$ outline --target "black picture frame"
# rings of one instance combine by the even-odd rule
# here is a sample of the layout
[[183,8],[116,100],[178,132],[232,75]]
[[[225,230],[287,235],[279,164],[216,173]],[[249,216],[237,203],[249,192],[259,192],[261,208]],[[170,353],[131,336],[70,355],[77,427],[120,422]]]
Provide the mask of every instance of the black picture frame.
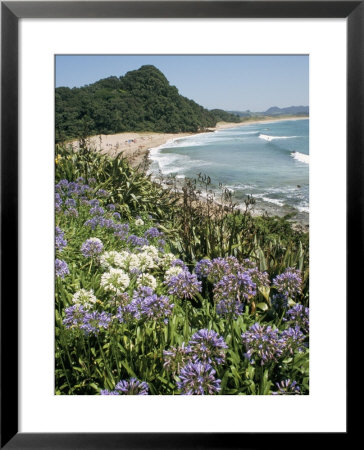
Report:
[[[272,434],[268,433],[177,433],[67,433],[63,434],[31,433],[18,433],[18,325],[16,319],[18,315],[17,292],[18,274],[15,269],[18,265],[18,54],[18,21],[22,18],[189,18],[347,18],[347,24],[347,179],[347,302],[357,294],[357,281],[363,277],[363,190],[364,98],[364,1],[254,1],[146,1],[42,2],[1,2],[1,321],[1,448],[12,449],[84,449],[135,449],[144,448],[159,449],[210,448],[216,449],[261,447],[266,441],[272,448],[272,443],[277,442],[284,448],[297,442],[289,433]],[[337,433],[336,442],[349,438],[349,424],[346,433]],[[300,446],[313,436],[309,433],[304,433],[299,440]],[[322,439],[327,441],[327,435],[315,433],[315,445]]]

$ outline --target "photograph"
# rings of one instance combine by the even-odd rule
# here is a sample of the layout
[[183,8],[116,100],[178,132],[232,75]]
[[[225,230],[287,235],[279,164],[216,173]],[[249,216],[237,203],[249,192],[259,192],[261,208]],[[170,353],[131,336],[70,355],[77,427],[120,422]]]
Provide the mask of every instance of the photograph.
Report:
[[309,54],[273,55],[86,55],[56,54],[55,59],[55,350],[55,395],[309,395]]

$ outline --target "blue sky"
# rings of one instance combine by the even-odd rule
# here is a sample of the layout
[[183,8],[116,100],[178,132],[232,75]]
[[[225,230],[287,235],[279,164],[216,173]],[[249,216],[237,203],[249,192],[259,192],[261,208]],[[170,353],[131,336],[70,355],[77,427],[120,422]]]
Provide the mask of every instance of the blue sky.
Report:
[[176,86],[181,94],[192,99],[206,108],[221,108],[227,110],[240,110],[263,111],[272,106],[284,107],[309,104],[309,55],[195,55],[164,55],[61,55],[56,57],[56,86],[79,87],[110,76],[121,76],[130,70],[134,70],[145,64],[153,64],[164,73],[170,84]]

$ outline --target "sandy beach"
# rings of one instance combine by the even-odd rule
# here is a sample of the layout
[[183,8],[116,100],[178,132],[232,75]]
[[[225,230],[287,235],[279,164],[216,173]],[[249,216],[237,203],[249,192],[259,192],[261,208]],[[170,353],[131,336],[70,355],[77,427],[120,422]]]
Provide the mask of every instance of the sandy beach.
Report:
[[[121,153],[123,157],[127,158],[129,162],[133,167],[137,167],[143,164],[149,153],[150,149],[164,144],[170,140],[198,134],[189,132],[185,133],[165,133],[143,132],[126,132],[110,135],[99,135],[90,137],[86,140],[89,147],[108,155],[115,157]],[[245,121],[240,123],[234,123],[220,122],[213,128],[208,129],[207,132],[212,132],[220,129],[224,129],[250,125],[257,123],[267,123],[282,120],[296,120],[307,119],[307,117],[293,117],[291,118],[283,118]],[[78,141],[74,141],[71,143],[76,151],[79,145]]]
[[[109,155],[115,157],[121,153],[123,157],[125,157],[134,168],[141,165],[148,154],[149,149],[160,146],[169,140],[192,135],[189,133],[164,133],[142,132],[127,132],[110,135],[99,135],[90,137],[86,140],[88,147]],[[73,147],[77,150],[79,143],[76,141],[72,142]]]

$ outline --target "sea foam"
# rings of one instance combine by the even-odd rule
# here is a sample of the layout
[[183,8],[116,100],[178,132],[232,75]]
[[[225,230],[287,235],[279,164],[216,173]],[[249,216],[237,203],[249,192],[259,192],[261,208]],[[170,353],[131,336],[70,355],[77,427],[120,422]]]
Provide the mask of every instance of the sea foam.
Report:
[[295,159],[299,161],[304,163],[309,164],[309,155],[298,152],[294,152],[290,155]]
[[270,141],[278,139],[288,139],[297,138],[301,136],[272,136],[263,134],[259,134],[259,138],[268,141]]

